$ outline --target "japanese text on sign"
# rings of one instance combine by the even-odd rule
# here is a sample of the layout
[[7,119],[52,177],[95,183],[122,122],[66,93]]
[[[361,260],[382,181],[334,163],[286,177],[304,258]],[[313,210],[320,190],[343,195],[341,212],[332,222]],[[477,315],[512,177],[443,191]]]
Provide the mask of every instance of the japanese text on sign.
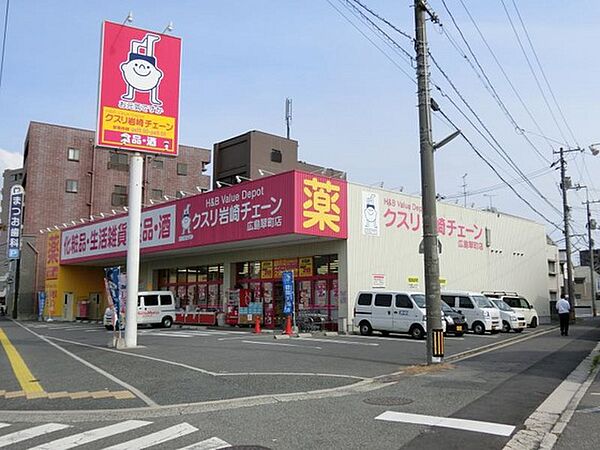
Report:
[[303,203],[303,216],[305,219],[303,222],[303,228],[307,229],[317,225],[320,231],[324,231],[326,227],[337,233],[340,229],[339,223],[341,219],[340,215],[341,209],[337,203],[340,196],[340,186],[329,181],[320,181],[315,177],[303,180],[303,192],[306,199]]
[[22,185],[12,185],[10,192],[9,215],[7,239],[7,257],[10,259],[19,259],[21,250],[21,233],[22,223],[23,201],[24,191]]

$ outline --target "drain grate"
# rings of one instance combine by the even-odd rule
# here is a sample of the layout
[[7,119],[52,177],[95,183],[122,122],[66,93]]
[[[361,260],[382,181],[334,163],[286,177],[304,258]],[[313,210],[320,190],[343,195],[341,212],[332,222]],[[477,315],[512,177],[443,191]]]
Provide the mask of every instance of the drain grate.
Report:
[[412,399],[401,397],[387,396],[389,397],[373,397],[362,400],[367,404],[381,406],[390,406],[407,405],[412,403],[413,401]]

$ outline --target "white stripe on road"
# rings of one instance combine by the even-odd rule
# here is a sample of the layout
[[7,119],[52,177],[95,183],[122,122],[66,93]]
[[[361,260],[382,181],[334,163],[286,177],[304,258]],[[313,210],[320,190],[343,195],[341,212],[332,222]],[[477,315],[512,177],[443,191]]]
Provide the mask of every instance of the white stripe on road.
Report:
[[280,343],[264,342],[254,341],[244,340],[241,342],[251,344],[265,345],[269,345],[284,346],[291,347],[310,348],[322,350],[322,347],[314,346],[296,345],[292,344]]
[[179,449],[177,450],[216,450],[228,447],[230,447],[230,444],[223,440],[216,437],[211,438]]
[[426,341],[425,339],[419,340],[421,339],[415,339],[407,337],[397,337],[399,338],[392,337],[374,336],[352,335],[351,338],[356,339],[362,339],[381,340],[392,343],[397,342],[404,342],[421,343],[425,343]]
[[86,333],[92,332],[109,331],[111,330],[107,330],[103,328],[102,329],[98,328],[96,329],[85,330]]
[[516,426],[488,422],[424,415],[406,413],[391,411],[387,411],[374,418],[377,420],[408,423],[449,428],[503,436],[510,436],[513,432]]
[[247,339],[250,335],[248,334],[244,336],[229,337],[225,338],[218,338],[218,341],[235,340],[243,339]]
[[0,423],[0,428],[2,428],[10,426],[10,424],[2,423]]
[[129,431],[151,424],[152,422],[133,420],[127,420],[129,421],[122,422],[108,426],[91,430],[46,443],[28,450],[65,450],[89,443],[124,432]]
[[379,346],[379,344],[377,343],[366,343],[347,340],[324,339],[312,338],[298,338],[298,340],[302,340],[320,342],[330,343],[345,344],[353,345],[374,346]]
[[106,450],[140,450],[172,440],[194,432],[199,430],[197,428],[187,423],[182,423],[166,429],[135,439],[113,446],[103,449]]
[[20,442],[40,436],[67,428],[69,428],[69,425],[49,423],[5,435],[0,438],[0,447],[5,447]]
[[187,334],[175,333],[177,332],[171,333],[163,333],[157,332],[159,333],[152,333],[148,335],[152,336],[156,336],[171,337],[188,338],[193,337],[193,335]]

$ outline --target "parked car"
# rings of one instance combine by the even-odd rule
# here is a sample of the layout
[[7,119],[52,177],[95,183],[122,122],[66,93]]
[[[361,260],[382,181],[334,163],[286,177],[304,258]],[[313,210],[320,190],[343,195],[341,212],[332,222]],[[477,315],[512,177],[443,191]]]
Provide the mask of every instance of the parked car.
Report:
[[509,332],[512,330],[517,333],[522,332],[527,326],[524,316],[518,314],[507,304],[501,299],[495,298],[490,298],[493,304],[499,309],[501,317],[502,323],[502,332]]
[[447,304],[465,316],[468,327],[476,334],[483,334],[487,331],[493,334],[500,332],[501,328],[500,312],[491,302],[488,298],[480,293],[464,291],[443,291],[441,294],[442,300]]
[[489,297],[498,298],[504,301],[509,306],[519,315],[524,317],[526,322],[529,327],[536,328],[539,324],[539,317],[537,312],[533,306],[522,296],[518,295],[516,292],[494,291],[492,292],[484,292],[485,295]]
[[[370,335],[374,331],[378,331],[385,335],[392,333],[407,333],[416,339],[423,339],[427,329],[425,303],[425,294],[395,291],[360,291],[357,296],[354,311],[353,325],[357,327],[361,335]],[[443,324],[445,330],[445,321]]]
[[444,314],[444,319],[446,322],[446,334],[452,334],[457,337],[463,336],[468,330],[468,326],[464,315],[455,310],[442,301],[442,310]]
[[[175,317],[175,301],[172,292],[168,291],[149,291],[138,293],[137,324],[149,324],[154,326],[159,325],[169,329],[172,325]],[[108,330],[113,330],[113,311],[110,307],[105,312],[103,323]]]

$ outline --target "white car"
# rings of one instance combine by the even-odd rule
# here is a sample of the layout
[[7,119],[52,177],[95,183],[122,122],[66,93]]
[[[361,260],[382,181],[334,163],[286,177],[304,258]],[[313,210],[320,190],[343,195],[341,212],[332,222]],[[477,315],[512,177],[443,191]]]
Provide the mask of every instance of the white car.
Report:
[[[175,308],[175,301],[172,292],[168,291],[147,291],[147,292],[138,292],[137,323],[141,324],[160,325],[166,328],[170,328],[174,321],[176,311]],[[107,308],[104,315],[103,325],[109,330],[113,330],[113,308]],[[120,329],[124,328],[123,322]],[[124,311],[121,317],[125,317]]]
[[499,333],[501,330],[500,311],[491,302],[487,297],[479,293],[464,291],[442,291],[441,296],[442,300],[461,314],[464,315],[468,326],[475,334],[483,334],[487,331],[493,334]]
[[493,291],[495,292],[484,292],[485,295],[491,298],[498,298],[502,300],[516,312],[519,316],[523,316],[528,326],[534,328],[539,325],[539,319],[538,314],[534,307],[522,296],[521,296],[514,292]]
[[522,332],[527,326],[524,316],[518,314],[508,305],[504,301],[500,299],[494,298],[490,298],[493,304],[499,309],[502,322],[502,332],[509,332],[512,330],[517,333]]

